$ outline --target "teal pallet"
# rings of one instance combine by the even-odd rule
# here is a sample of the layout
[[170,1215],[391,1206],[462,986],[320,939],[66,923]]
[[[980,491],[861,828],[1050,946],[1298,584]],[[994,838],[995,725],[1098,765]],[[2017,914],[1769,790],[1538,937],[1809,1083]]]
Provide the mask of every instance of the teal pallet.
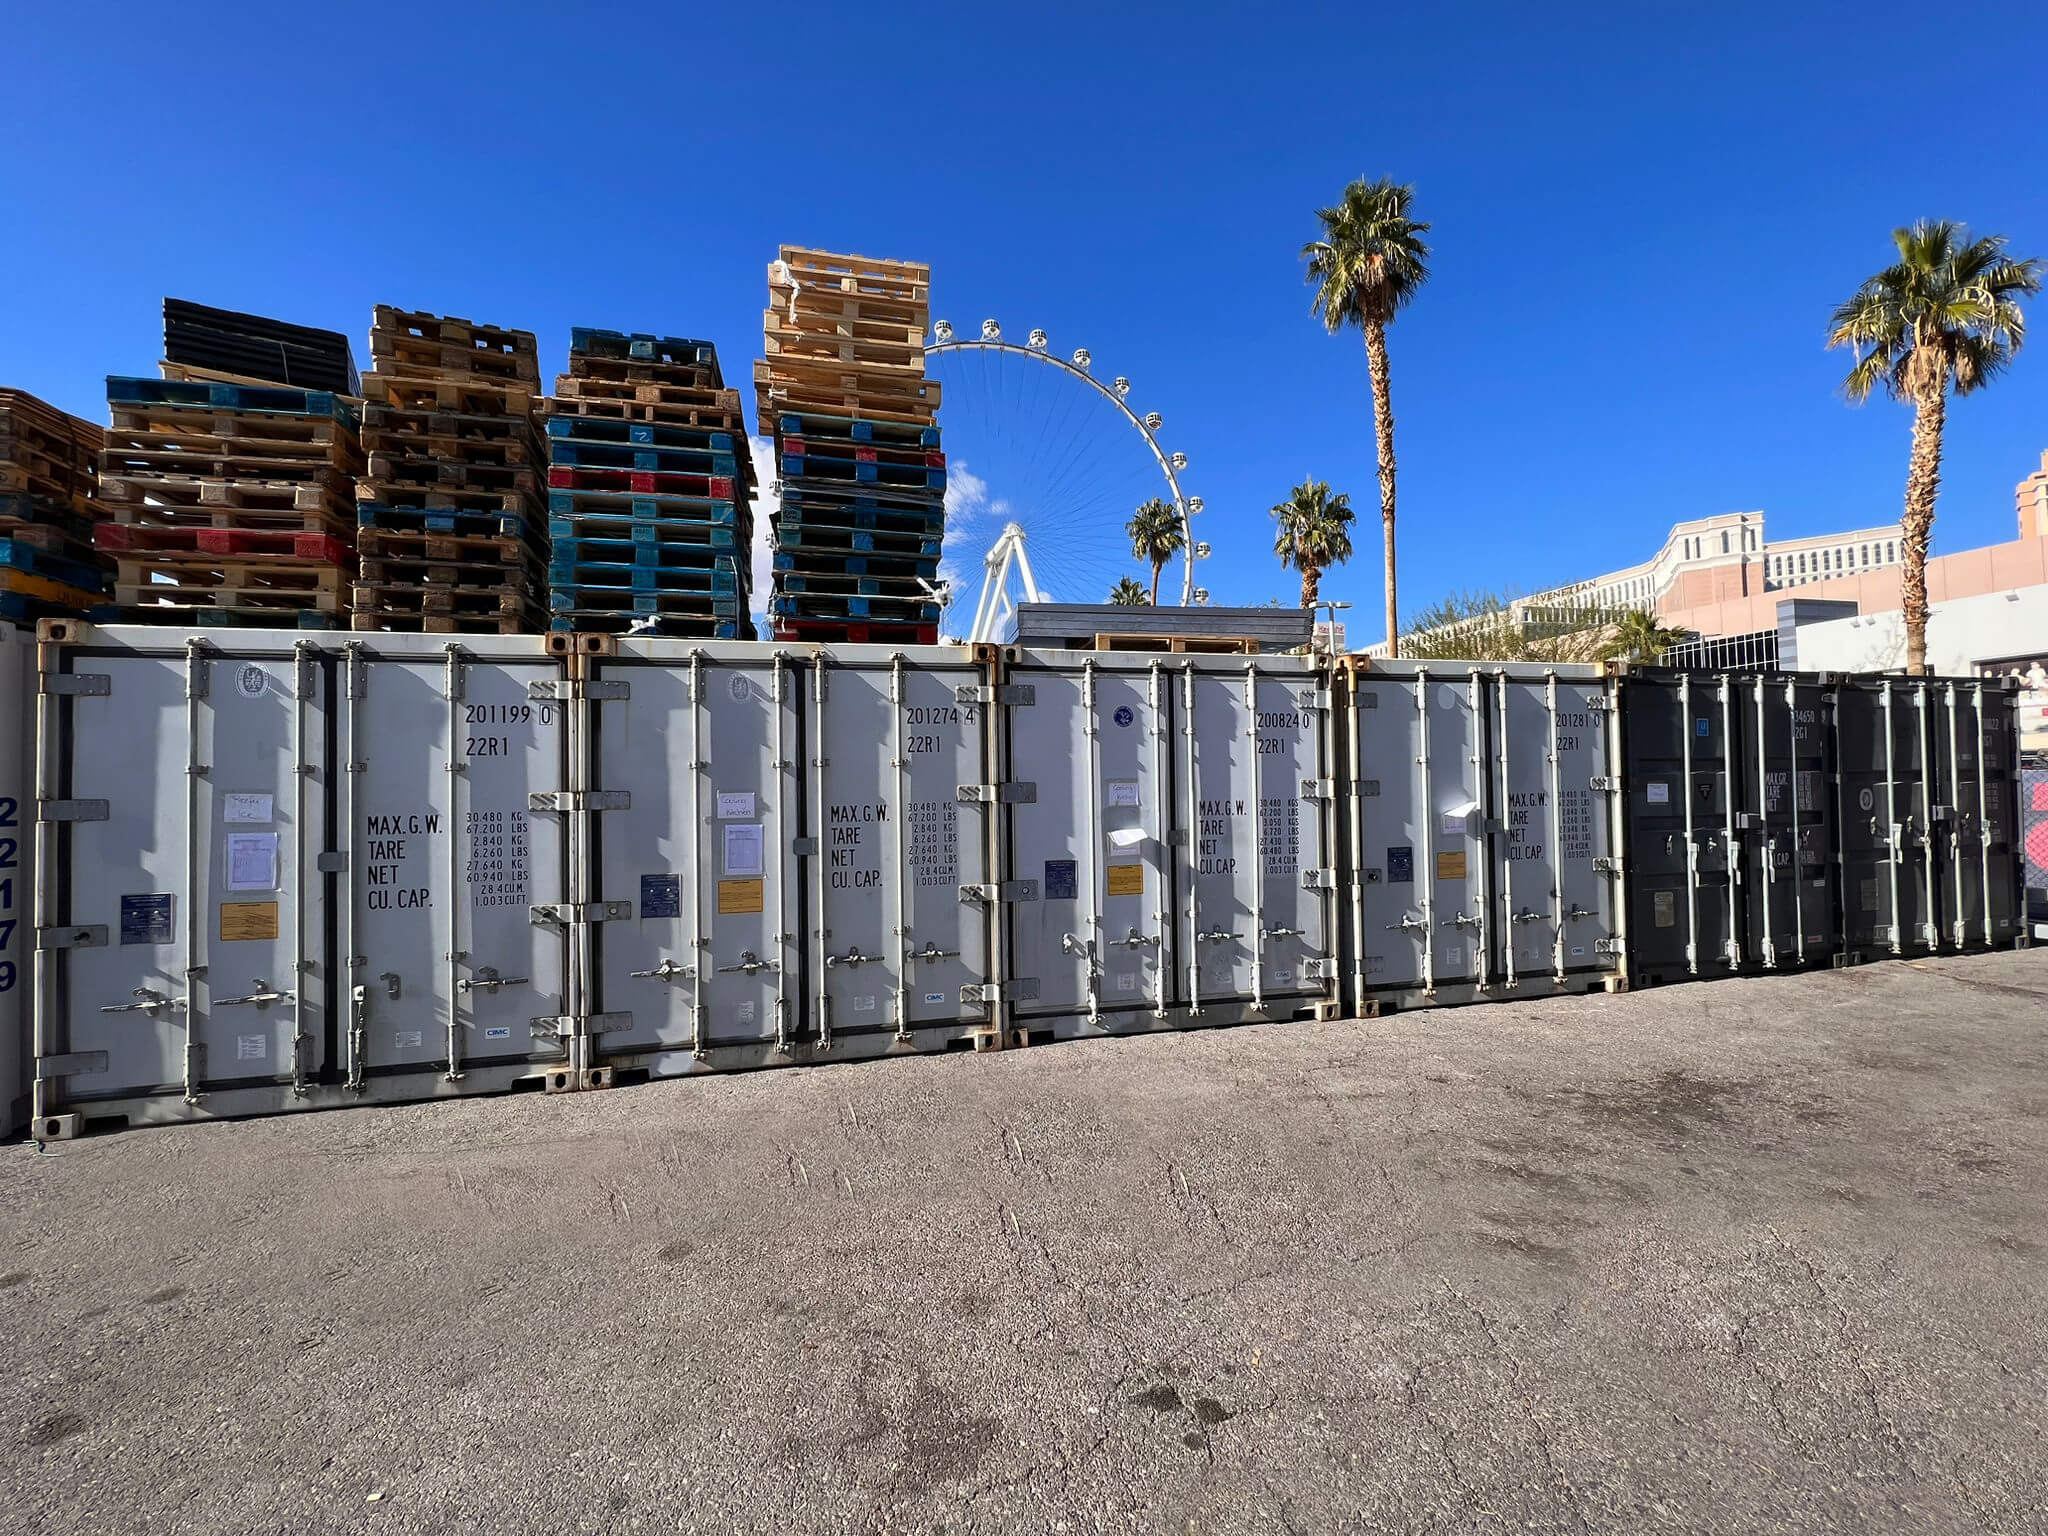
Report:
[[785,412],[778,417],[777,430],[783,436],[796,436],[808,439],[935,449],[941,443],[938,427],[807,412]]
[[294,389],[281,386],[249,385],[207,381],[175,381],[142,377],[108,376],[106,381],[108,404],[158,404],[332,417],[353,427],[359,426],[359,416],[353,404],[330,392]]
[[68,557],[50,553],[13,539],[0,538],[0,568],[13,569],[95,593],[103,591],[107,585],[107,573],[99,567]]

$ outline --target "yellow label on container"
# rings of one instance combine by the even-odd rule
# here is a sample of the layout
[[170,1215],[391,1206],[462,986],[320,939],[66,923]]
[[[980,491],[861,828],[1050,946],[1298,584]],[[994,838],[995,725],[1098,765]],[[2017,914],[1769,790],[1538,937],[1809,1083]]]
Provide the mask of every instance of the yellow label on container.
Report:
[[721,914],[761,914],[764,910],[765,879],[757,877],[720,879],[717,883],[717,911]]
[[219,908],[219,939],[225,941],[273,940],[279,937],[279,903],[273,902],[223,902]]
[[1107,894],[1114,896],[1142,895],[1145,890],[1145,866],[1141,863],[1112,863],[1107,866]]
[[1440,881],[1461,881],[1467,878],[1467,854],[1463,850],[1455,852],[1438,852],[1435,857],[1435,877]]

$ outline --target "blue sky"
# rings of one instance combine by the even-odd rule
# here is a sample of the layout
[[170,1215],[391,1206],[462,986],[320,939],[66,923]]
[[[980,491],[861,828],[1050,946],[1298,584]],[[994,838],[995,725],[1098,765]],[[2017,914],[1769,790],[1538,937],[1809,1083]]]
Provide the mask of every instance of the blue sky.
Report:
[[[384,301],[536,330],[551,373],[576,323],[709,336],[742,380],[759,349],[765,266],[782,240],[932,262],[936,310],[964,326],[991,314],[1128,375],[1192,463],[1217,599],[1259,601],[1295,587],[1272,563],[1266,509],[1306,474],[1348,490],[1364,514],[1358,559],[1324,590],[1357,603],[1356,638],[1377,637],[1378,535],[1363,347],[1312,320],[1298,254],[1316,207],[1361,173],[1413,181],[1437,251],[1433,284],[1390,333],[1400,462],[1404,609],[1462,587],[1528,589],[1640,559],[1682,517],[1762,507],[1780,537],[1897,518],[1909,416],[1886,402],[1851,410],[1834,391],[1846,361],[1820,347],[1828,309],[1887,258],[1889,228],[1920,216],[1952,216],[2048,256],[2048,144],[2033,108],[2048,20],[2028,6],[1983,29],[1897,5],[1580,8],[1561,21],[1526,7],[982,7],[904,4],[825,9],[801,4],[454,8],[159,6],[19,10],[9,19],[10,84],[0,101],[0,380],[103,420],[103,374],[152,371],[165,293],[346,330],[363,360],[371,305]],[[2013,537],[2013,484],[2048,450],[2048,333],[1998,387],[1951,410],[1936,552]]]

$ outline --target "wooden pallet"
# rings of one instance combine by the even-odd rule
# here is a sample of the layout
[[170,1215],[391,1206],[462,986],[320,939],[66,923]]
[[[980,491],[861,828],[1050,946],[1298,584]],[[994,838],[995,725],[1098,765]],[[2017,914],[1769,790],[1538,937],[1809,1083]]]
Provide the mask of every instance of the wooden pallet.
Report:
[[527,419],[508,415],[470,415],[436,410],[404,409],[373,402],[365,406],[363,434],[364,447],[370,451],[405,452],[469,463],[492,463],[510,466],[544,464],[545,447]]
[[324,448],[293,443],[280,453],[276,444],[223,439],[167,447],[162,436],[115,433],[117,441],[102,455],[102,480],[157,478],[215,480],[231,483],[279,484],[287,481],[328,484],[360,471],[363,460],[352,436],[339,438]]
[[223,528],[104,523],[95,530],[95,546],[104,553],[145,558],[155,555],[203,557],[276,556],[341,564],[353,558],[350,540],[333,534],[282,529]]
[[424,591],[463,590],[515,596],[524,599],[537,593],[544,584],[537,562],[526,560],[486,563],[463,560],[448,561],[409,555],[386,558],[363,558],[359,563],[359,584],[382,589],[414,586]]
[[80,610],[105,601],[98,591],[28,571],[0,566],[0,593],[11,594],[24,599]]
[[268,508],[243,506],[153,503],[114,504],[109,507],[109,522],[126,527],[172,526],[232,530],[288,530],[352,540],[356,520],[351,503],[336,495],[308,498],[304,505]]
[[682,403],[599,396],[584,398],[573,387],[585,382],[565,376],[556,380],[556,395],[537,402],[542,417],[551,419],[596,420],[656,424],[678,428],[708,428],[745,434],[746,425],[738,391],[726,389],[697,392],[705,398],[699,403]]
[[229,509],[251,518],[277,519],[312,514],[338,515],[348,496],[348,481],[339,471],[324,469],[304,479],[229,479],[162,474],[129,475],[114,473],[102,477],[101,498],[120,521],[184,521],[187,514]]
[[365,404],[372,402],[400,409],[434,411],[467,415],[530,418],[538,393],[537,382],[504,383],[472,377],[453,378],[442,376],[421,377],[375,372],[362,377]]
[[359,465],[361,449],[357,433],[348,422],[334,417],[300,413],[239,411],[206,405],[116,404],[110,407],[114,424],[105,431],[106,452],[181,456],[196,462],[210,460],[313,462],[349,469]]
[[536,550],[524,539],[517,537],[438,532],[426,530],[362,527],[357,534],[358,553],[365,559],[414,560],[434,563],[463,562],[480,568],[504,566],[519,567],[533,559]]
[[479,324],[456,317],[445,317],[380,305],[374,308],[370,342],[374,370],[379,374],[425,378],[472,377],[507,383],[533,383],[539,380],[537,342],[532,332]]
[[[381,449],[371,452],[360,480],[391,488],[416,487],[538,495],[541,485],[538,469],[531,464],[498,462],[490,455],[455,457],[416,453],[406,449],[395,451]],[[383,495],[361,498],[376,502],[387,500]],[[407,497],[400,495],[392,499],[402,502]]]
[[779,247],[777,262],[769,264],[769,284],[789,284],[814,290],[844,292],[921,304],[929,300],[930,272],[929,264],[872,258],[786,244]]
[[531,595],[523,585],[474,588],[451,585],[428,586],[412,582],[355,582],[351,593],[354,612],[394,616],[428,616],[529,619]]
[[924,328],[866,322],[846,321],[817,328],[788,322],[779,311],[771,309],[764,313],[764,340],[770,360],[781,356],[832,359],[842,362],[891,367],[909,367],[924,374]]
[[537,619],[529,615],[474,615],[426,614],[356,608],[351,615],[350,629],[357,632],[514,635],[538,633],[541,627]]
[[[356,482],[357,504],[396,508],[409,507],[430,510],[509,513],[526,517],[538,515],[538,488],[493,489],[488,487],[375,480],[366,478]],[[457,471],[461,466],[446,466]]]

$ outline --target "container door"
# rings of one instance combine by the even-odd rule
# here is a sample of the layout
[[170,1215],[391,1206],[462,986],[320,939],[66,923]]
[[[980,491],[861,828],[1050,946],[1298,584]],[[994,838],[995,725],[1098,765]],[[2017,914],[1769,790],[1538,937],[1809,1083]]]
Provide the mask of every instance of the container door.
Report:
[[1008,867],[1018,878],[1037,881],[1039,899],[1005,905],[1011,973],[1037,996],[1018,1000],[1017,1018],[1082,1018],[1099,1025],[1166,1013],[1175,949],[1170,844],[1171,682],[1163,664],[1046,663],[1027,657],[1006,671],[1002,712],[1006,777],[1034,790],[1007,807]]
[[1354,939],[1363,992],[1428,988],[1431,984],[1429,841],[1420,814],[1428,802],[1424,791],[1421,699],[1426,680],[1355,671],[1351,674],[1348,724],[1352,769],[1353,859],[1356,864]]
[[879,654],[869,661],[850,651],[818,654],[811,661],[806,721],[812,820],[818,851],[813,860],[813,984],[817,994],[816,1033],[821,1044],[852,1037],[980,1027],[988,1021],[981,989],[989,982],[989,903],[962,899],[962,887],[988,884],[983,810],[961,798],[993,784],[980,670],[968,665],[930,664]]
[[327,845],[328,673],[310,645],[279,653],[240,653],[194,640],[181,654],[74,654],[67,739],[68,781],[57,813],[65,816],[62,865],[69,897],[61,929],[93,931],[94,942],[60,950],[66,1100],[172,1093],[199,1103],[210,1089],[307,1082],[326,1066],[328,964],[325,901],[317,860]]
[[1177,790],[1187,842],[1185,931],[1182,942],[1183,1002],[1193,1010],[1226,1003],[1268,1012],[1276,1003],[1324,995],[1330,968],[1330,936],[1320,885],[1327,877],[1322,802],[1302,796],[1304,785],[1313,789],[1324,770],[1324,734],[1316,678],[1297,665],[1251,660],[1219,666],[1181,665],[1176,702],[1182,749]]
[[1601,685],[1511,679],[1503,672],[1491,680],[1492,760],[1496,777],[1491,819],[1496,827],[1493,930],[1496,974],[1510,987],[1538,977],[1562,983],[1570,973],[1614,968],[1612,876],[1604,865],[1613,859],[1608,743],[1611,718]]
[[1922,762],[1922,690],[1907,683],[1887,680],[1843,686],[1836,699],[1836,733],[1843,869],[1842,909],[1848,949],[1866,952],[1918,953],[1928,945],[1931,871],[1928,855]]
[[2016,864],[2014,770],[2016,751],[2012,732],[2013,694],[2002,687],[1979,682],[1942,684],[1937,695],[1941,740],[1937,740],[1937,760],[1943,763],[1940,800],[1951,812],[1942,885],[1942,909],[1948,940],[1958,947],[1988,946],[2011,939],[2017,932],[2020,877]]
[[631,1054],[685,1053],[679,1064],[728,1048],[788,1048],[802,1020],[799,839],[804,811],[798,767],[800,666],[779,655],[734,659],[712,649],[664,664],[592,661],[593,815],[597,886],[612,913],[596,930],[594,1023],[600,1060]]
[[1738,782],[1743,786],[1738,818],[1743,825],[1744,945],[1749,961],[1768,967],[1798,966],[1833,953],[1833,842],[1827,778],[1826,698],[1818,684],[1759,677],[1736,683],[1741,721]]
[[533,683],[552,683],[558,669],[550,662],[489,659],[450,642],[439,657],[397,650],[380,658],[369,646],[349,646],[344,748],[349,766],[347,875],[353,970],[350,1078],[433,1073],[476,1092],[523,1075],[531,1063],[560,1063],[566,1014],[566,857],[563,816],[531,807],[530,795],[552,796],[566,787],[566,710],[551,696],[534,698]]
[[10,1133],[26,1119],[31,1027],[29,1000],[33,923],[31,905],[34,883],[30,860],[34,850],[35,814],[32,749],[35,738],[33,708],[36,695],[35,648],[30,635],[0,620],[0,1137]]
[[1636,969],[1647,980],[1675,980],[1687,975],[1716,975],[1734,954],[1733,887],[1729,857],[1731,820],[1727,773],[1728,697],[1720,680],[1683,674],[1676,679],[1630,679],[1623,688],[1632,901],[1630,932]]
[[1424,866],[1416,875],[1426,888],[1432,952],[1430,971],[1436,985],[1454,983],[1489,988],[1497,979],[1493,930],[1494,872],[1491,848],[1499,822],[1490,805],[1489,700],[1486,682],[1476,670],[1460,678],[1432,674],[1419,690],[1423,709],[1423,746],[1419,768],[1425,813],[1422,822]]

